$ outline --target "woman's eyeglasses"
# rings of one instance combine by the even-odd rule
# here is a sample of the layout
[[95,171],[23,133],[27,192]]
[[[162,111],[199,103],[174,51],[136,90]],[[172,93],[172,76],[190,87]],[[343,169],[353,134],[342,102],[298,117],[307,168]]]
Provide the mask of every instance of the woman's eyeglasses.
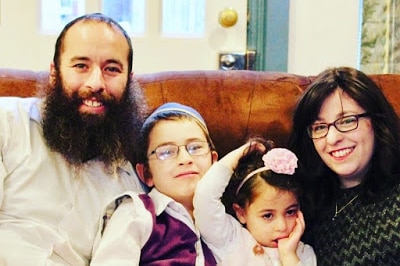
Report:
[[307,127],[307,132],[310,138],[315,139],[323,138],[323,137],[327,136],[330,127],[333,126],[340,132],[342,132],[342,133],[351,131],[357,129],[358,127],[359,118],[366,117],[370,115],[367,113],[361,113],[363,114],[351,115],[342,117],[338,119],[331,123],[315,123]]

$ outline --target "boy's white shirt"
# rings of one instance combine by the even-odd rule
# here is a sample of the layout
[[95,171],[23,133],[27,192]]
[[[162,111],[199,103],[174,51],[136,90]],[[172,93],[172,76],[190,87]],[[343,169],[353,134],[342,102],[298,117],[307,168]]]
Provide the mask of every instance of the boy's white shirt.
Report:
[[[138,193],[132,192],[127,192],[122,195],[128,195],[131,199],[122,202],[115,211],[106,225],[103,235],[99,232],[93,253],[93,259],[90,265],[139,265],[142,247],[146,244],[153,230],[153,219],[151,214],[146,208]],[[153,188],[148,194],[152,200],[154,204],[156,216],[160,215],[164,210],[171,216],[185,223],[198,237],[198,241],[196,245],[197,258],[196,259],[196,265],[204,265],[204,258],[199,235],[189,214],[182,204],[177,202]],[[114,200],[109,204],[114,206]]]

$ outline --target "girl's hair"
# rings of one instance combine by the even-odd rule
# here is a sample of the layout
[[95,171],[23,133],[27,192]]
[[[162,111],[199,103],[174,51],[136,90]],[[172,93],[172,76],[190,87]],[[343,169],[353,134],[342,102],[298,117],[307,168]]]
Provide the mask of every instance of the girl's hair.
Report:
[[393,108],[380,89],[367,75],[355,69],[346,67],[328,69],[319,74],[300,99],[296,107],[293,118],[293,126],[288,146],[300,159],[306,171],[314,174],[303,180],[303,187],[308,190],[305,195],[310,196],[310,202],[303,207],[311,206],[310,204],[318,204],[320,208],[333,202],[340,185],[337,175],[325,165],[315,149],[312,139],[307,135],[307,128],[317,119],[322,105],[328,96],[339,88],[353,99],[369,114],[375,137],[375,145],[368,172],[361,186],[360,197],[364,201],[374,201],[385,196],[386,191],[392,188],[394,184],[399,182],[400,165],[397,160],[400,156],[399,125],[398,118]]
[[[235,211],[234,211],[232,206],[234,203],[238,204],[241,208],[245,208],[254,201],[255,197],[259,194],[258,188],[260,183],[264,182],[280,190],[289,191],[293,193],[298,199],[301,193],[301,192],[298,180],[299,172],[297,168],[296,171],[293,175],[281,174],[276,173],[270,170],[266,170],[255,174],[253,176],[243,183],[238,191],[238,187],[247,175],[257,169],[264,167],[264,162],[261,157],[267,152],[262,152],[253,146],[250,146],[246,153],[240,159],[236,168],[233,173],[229,182],[221,199],[226,209],[226,212],[230,214],[234,217],[236,217]],[[273,148],[274,144],[272,141],[268,141],[261,138],[253,138],[249,141],[255,141],[261,143],[265,146],[267,151]]]
[[160,121],[170,121],[187,120],[195,122],[203,131],[210,146],[211,151],[216,151],[215,146],[213,142],[203,119],[198,112],[191,107],[175,103],[168,103],[161,106],[147,118],[143,125],[139,136],[136,150],[138,151],[137,158],[137,162],[140,163],[146,164],[148,160],[147,156],[147,152],[149,143],[149,136],[152,130],[156,124]]

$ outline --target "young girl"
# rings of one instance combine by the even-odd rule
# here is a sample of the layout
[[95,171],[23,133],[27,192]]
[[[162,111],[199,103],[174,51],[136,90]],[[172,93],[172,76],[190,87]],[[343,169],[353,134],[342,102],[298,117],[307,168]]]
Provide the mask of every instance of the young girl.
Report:
[[[211,249],[216,257],[219,265],[316,265],[316,258],[312,247],[300,242],[305,226],[303,216],[298,201],[299,188],[296,178],[297,158],[290,150],[279,148],[271,149],[273,143],[259,140],[254,142],[250,142],[229,153],[217,163],[213,165],[198,184],[194,199],[196,223],[205,241]],[[270,150],[265,154],[265,150]]]
[[140,162],[136,166],[137,173],[143,182],[152,190],[147,194],[139,195],[132,193],[127,193],[116,200],[116,208],[106,225],[100,242],[94,249],[94,255],[91,265],[215,265],[215,260],[211,252],[200,238],[200,234],[194,225],[193,214],[193,198],[196,185],[218,156],[204,120],[198,112],[191,107],[175,103],[168,103],[161,106],[146,119],[142,129],[139,151],[143,151],[139,156]]

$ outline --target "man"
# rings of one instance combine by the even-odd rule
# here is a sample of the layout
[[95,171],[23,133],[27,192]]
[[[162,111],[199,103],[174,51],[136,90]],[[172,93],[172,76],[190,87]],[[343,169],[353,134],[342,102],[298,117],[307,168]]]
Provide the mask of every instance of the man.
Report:
[[143,191],[129,160],[134,160],[134,146],[144,115],[147,110],[142,93],[132,80],[132,45],[127,33],[115,21],[101,14],[90,14],[78,18],[68,23],[57,39],[53,61],[50,70],[50,87],[43,99],[35,98],[0,98],[0,265],[89,265],[93,244],[99,230],[105,205],[119,194],[127,190]]

